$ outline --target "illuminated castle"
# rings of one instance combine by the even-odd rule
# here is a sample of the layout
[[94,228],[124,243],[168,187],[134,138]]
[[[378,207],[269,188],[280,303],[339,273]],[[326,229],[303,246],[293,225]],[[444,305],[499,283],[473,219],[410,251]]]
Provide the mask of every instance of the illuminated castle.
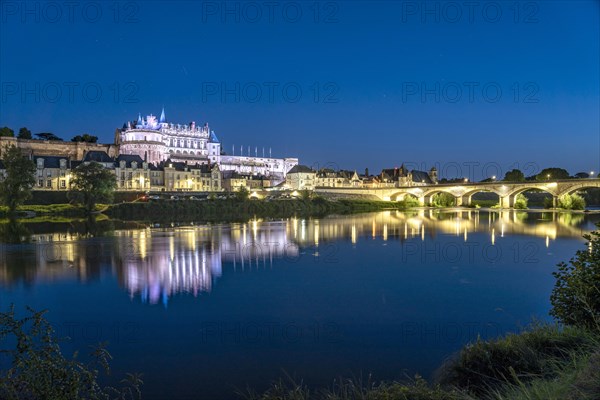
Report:
[[275,182],[284,180],[286,174],[293,166],[298,164],[298,158],[288,158],[280,159],[268,157],[258,157],[258,152],[255,148],[255,156],[239,156],[223,154],[221,144],[216,135],[209,127],[207,123],[200,126],[193,121],[188,124],[176,124],[167,122],[164,107],[159,118],[151,114],[144,118],[139,113],[137,121],[126,122],[121,129],[117,131],[116,142],[119,146],[119,154],[125,154],[138,155],[149,163],[158,163],[168,160],[182,162],[208,164],[219,164],[220,171],[232,171],[272,177]]

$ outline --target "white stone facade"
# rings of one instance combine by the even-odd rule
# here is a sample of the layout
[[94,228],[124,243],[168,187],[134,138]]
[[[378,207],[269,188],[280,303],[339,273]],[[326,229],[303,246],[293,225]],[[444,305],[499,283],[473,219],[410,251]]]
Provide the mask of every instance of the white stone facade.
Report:
[[249,173],[255,175],[262,175],[273,178],[274,182],[283,181],[287,172],[294,166],[298,164],[298,158],[287,158],[281,159],[273,158],[227,155],[221,154],[221,145],[213,130],[212,132],[207,124],[198,127],[193,121],[188,124],[179,124],[167,123],[164,108],[159,119],[151,114],[144,119],[139,114],[137,122],[129,122],[124,125],[118,136],[119,154],[138,155],[149,163],[157,164],[168,159],[175,162],[204,163],[219,164],[221,171],[235,171],[241,173]]

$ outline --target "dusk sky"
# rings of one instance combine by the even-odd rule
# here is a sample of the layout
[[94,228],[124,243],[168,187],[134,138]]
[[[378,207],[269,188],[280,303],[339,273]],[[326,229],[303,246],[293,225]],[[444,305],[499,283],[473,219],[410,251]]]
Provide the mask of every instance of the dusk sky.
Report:
[[[426,169],[438,163],[443,177],[468,176],[479,178],[497,173],[491,163],[498,163],[502,171],[517,166],[529,175],[545,167],[565,167],[572,173],[600,169],[599,1],[479,2],[470,10],[463,2],[359,1],[329,2],[282,2],[270,8],[265,2],[74,2],[74,9],[62,2],[1,2],[0,37],[0,125],[17,130],[24,125],[34,132],[52,132],[67,140],[83,132],[99,136],[101,142],[112,142],[115,129],[141,115],[159,114],[164,104],[169,123],[210,123],[228,153],[241,147],[272,149],[274,157],[298,157],[301,164],[378,172],[381,168],[398,166],[403,162]],[[478,163],[471,173],[465,164]]]

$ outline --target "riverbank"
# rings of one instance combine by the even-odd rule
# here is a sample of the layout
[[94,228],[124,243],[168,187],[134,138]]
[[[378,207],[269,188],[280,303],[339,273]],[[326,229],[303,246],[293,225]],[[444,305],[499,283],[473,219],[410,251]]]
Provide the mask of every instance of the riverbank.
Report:
[[[471,210],[486,211],[503,211],[509,209],[500,209],[493,207],[415,207],[412,203],[357,199],[344,199],[330,200],[318,198],[304,200],[296,199],[274,200],[269,201],[253,199],[245,200],[232,199],[196,200],[168,200],[144,202],[126,202],[109,205],[97,205],[96,210],[112,218],[128,221],[184,221],[189,220],[213,222],[237,222],[256,217],[263,218],[287,218],[292,216],[313,217],[321,217],[332,214],[348,214],[389,210],[424,210],[465,211]],[[86,218],[85,211],[82,207],[70,204],[52,204],[48,205],[24,205],[19,207],[17,219],[47,219],[51,217],[66,220],[70,218]],[[533,208],[515,211],[538,212],[585,213],[600,213],[600,210],[569,210]],[[8,219],[7,207],[0,207],[0,219]]]
[[[23,205],[17,207],[17,219],[27,219],[48,217],[63,218],[83,218],[87,216],[83,207],[71,204],[60,203],[62,204],[36,205]],[[8,219],[8,208],[4,206],[0,206],[0,219]],[[99,205],[95,208],[99,212],[107,209],[107,205]]]
[[159,221],[164,220],[168,221],[189,220],[213,222],[228,222],[241,221],[256,217],[261,218],[286,218],[294,216],[307,217],[321,217],[331,214],[346,214],[381,211],[386,210],[405,210],[410,207],[401,202],[390,202],[367,200],[343,200],[331,201],[320,198],[307,200],[292,199],[267,201],[257,200],[220,199],[200,201],[188,200],[124,203],[111,206],[106,212],[110,217],[125,220]]
[[252,392],[243,393],[242,397],[251,400],[324,400],[328,399],[347,400],[353,399],[392,400],[473,400],[477,399],[502,400],[596,400],[600,398],[600,333],[576,327],[560,327],[556,325],[535,325],[518,334],[510,334],[503,338],[487,341],[480,340],[466,346],[441,366],[431,384],[418,375],[408,380],[385,382],[374,382],[370,377],[365,380],[341,380],[330,387],[318,390],[310,389],[307,385],[289,380],[282,380],[273,384],[266,392],[259,394]]

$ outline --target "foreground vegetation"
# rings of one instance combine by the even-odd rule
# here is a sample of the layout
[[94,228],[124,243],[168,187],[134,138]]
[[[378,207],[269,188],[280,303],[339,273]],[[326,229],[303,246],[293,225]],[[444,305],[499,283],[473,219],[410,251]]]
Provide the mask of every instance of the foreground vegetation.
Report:
[[[141,395],[140,387],[143,383],[139,374],[128,374],[121,382],[121,387],[101,387],[97,381],[102,372],[110,374],[109,362],[112,357],[101,344],[92,350],[88,364],[77,360],[77,355],[70,359],[64,357],[52,327],[44,317],[45,311],[38,312],[28,309],[29,315],[23,318],[17,318],[13,306],[6,312],[0,313],[0,335],[1,351],[6,360],[10,361],[10,368],[0,371],[0,398],[7,400],[76,400],[80,399],[95,400],[140,399]],[[8,343],[13,344],[15,348],[6,348]]]
[[325,389],[312,390],[306,385],[289,379],[276,382],[266,392],[258,394],[252,391],[242,392],[242,397],[251,400],[354,400],[358,399],[373,400],[545,400],[592,400],[600,398],[600,336],[595,332],[577,327],[560,327],[556,325],[536,325],[519,334],[511,334],[501,339],[490,341],[479,340],[463,348],[455,358],[447,362],[440,370],[434,384],[430,384],[420,376],[409,380],[390,382],[380,382],[356,380],[342,380]]

